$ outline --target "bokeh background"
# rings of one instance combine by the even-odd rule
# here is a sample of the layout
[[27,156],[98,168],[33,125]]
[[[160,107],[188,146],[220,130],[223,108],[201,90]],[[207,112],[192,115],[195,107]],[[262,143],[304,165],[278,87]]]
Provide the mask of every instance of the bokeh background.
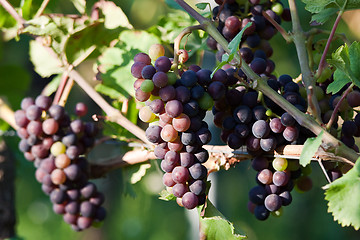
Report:
[[[18,138],[2,134],[13,154],[16,165],[16,206],[18,239],[36,240],[40,239],[63,240],[82,239],[90,240],[109,239],[146,240],[173,240],[198,239],[198,224],[196,212],[184,210],[174,202],[166,202],[158,199],[158,193],[162,190],[161,171],[155,161],[151,163],[152,167],[141,181],[131,186],[125,181],[131,173],[132,169],[119,169],[108,174],[105,178],[96,180],[97,185],[106,196],[105,206],[108,211],[108,215],[101,228],[92,228],[82,233],[73,232],[60,216],[54,214],[48,197],[44,195],[34,177],[34,166],[26,161],[17,149]],[[293,203],[285,208],[282,217],[271,217],[265,222],[258,221],[247,209],[248,192],[255,184],[255,172],[250,168],[250,164],[247,160],[226,171],[213,173],[211,179],[213,185],[210,198],[219,210],[243,233],[247,234],[250,239],[290,239],[294,240],[343,239],[351,240],[360,239],[360,233],[349,227],[343,228],[333,220],[331,214],[327,213],[327,203],[324,199],[324,192],[321,188],[326,181],[318,165],[313,164],[312,178],[314,187],[310,192],[303,194],[293,191]],[[0,41],[0,69],[16,68],[22,71],[16,76],[6,75],[6,71],[1,71],[0,82],[5,89],[17,88],[9,79],[17,77],[28,79],[29,85],[21,94],[34,97],[40,94],[41,90],[51,79],[41,79],[34,71],[28,55],[29,37],[23,36],[18,41],[12,40],[8,42]],[[135,28],[146,29],[157,23],[160,17],[170,11],[164,0],[116,0],[115,3],[122,8]],[[295,77],[300,73],[295,50],[293,44],[287,44],[278,33],[271,41],[274,51],[273,59],[276,63],[277,74],[288,74]],[[79,88],[75,87],[71,93],[67,106],[70,110],[76,101],[87,101],[92,112],[102,112],[96,106]],[[346,33],[350,40],[359,39],[355,23],[349,26],[342,20],[337,31]],[[309,29],[310,16],[301,1],[297,1],[303,27]],[[71,13],[75,11],[70,1],[64,0],[57,11]],[[203,65],[210,68],[215,65],[215,57],[209,51]],[[14,90],[11,106],[15,109],[19,107],[20,98]],[[118,147],[114,142],[106,152],[116,155]],[[95,149],[90,158],[95,161],[99,159],[100,150]],[[220,144],[217,131],[214,129],[212,144]],[[91,64],[83,66],[83,72],[91,71]],[[333,20],[321,27],[330,30]],[[350,25],[356,15],[345,17]],[[285,24],[284,28],[290,31],[290,24]],[[196,58],[189,61],[195,62]],[[3,89],[0,94],[5,94]]]

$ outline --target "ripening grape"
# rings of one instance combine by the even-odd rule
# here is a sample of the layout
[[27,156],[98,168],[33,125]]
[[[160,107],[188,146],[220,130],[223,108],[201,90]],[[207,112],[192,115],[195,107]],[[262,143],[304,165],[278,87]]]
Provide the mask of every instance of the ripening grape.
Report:
[[143,106],[139,111],[139,117],[141,121],[146,122],[150,122],[154,120],[156,116],[155,115],[151,110],[149,106]]
[[178,131],[175,130],[172,125],[168,124],[166,125],[165,125],[161,131],[161,137],[164,141],[169,142],[175,141],[178,136]]
[[160,44],[154,44],[150,47],[149,52],[149,57],[154,61],[165,54],[165,50],[163,46]]
[[66,152],[66,146],[61,142],[56,142],[51,146],[50,150],[51,154],[53,154],[55,157]]
[[288,162],[286,158],[283,158],[277,157],[273,160],[272,164],[273,168],[278,171],[284,171],[288,166]]
[[52,171],[51,175],[51,179],[54,184],[59,185],[65,182],[66,180],[66,176],[63,170],[59,169],[54,169],[56,170]]
[[184,132],[189,129],[191,123],[190,119],[187,115],[182,113],[177,117],[172,119],[172,124],[174,129],[179,132]]

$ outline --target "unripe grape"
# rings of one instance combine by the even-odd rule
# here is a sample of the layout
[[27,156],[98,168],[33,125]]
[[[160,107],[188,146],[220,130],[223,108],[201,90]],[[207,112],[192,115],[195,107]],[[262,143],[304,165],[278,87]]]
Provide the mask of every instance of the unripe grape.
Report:
[[154,61],[158,58],[162,56],[164,56],[165,52],[165,51],[164,47],[160,44],[153,44],[150,48],[149,50],[149,54],[150,58]]

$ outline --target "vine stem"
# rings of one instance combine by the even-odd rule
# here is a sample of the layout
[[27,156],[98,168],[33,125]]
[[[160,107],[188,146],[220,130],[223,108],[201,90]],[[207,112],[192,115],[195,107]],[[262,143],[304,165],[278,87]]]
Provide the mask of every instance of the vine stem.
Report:
[[17,126],[15,121],[14,114],[13,110],[6,104],[2,98],[0,98],[0,118],[2,119],[9,124],[12,128],[17,129],[18,129],[18,126]]
[[[267,96],[291,115],[292,115],[299,124],[313,132],[315,135],[319,135],[323,130],[324,132],[322,141],[324,149],[334,151],[338,155],[345,159],[344,162],[355,162],[359,156],[355,151],[349,148],[334,137],[329,132],[325,131],[317,121],[309,115],[305,114],[300,111],[271,88],[268,85],[266,81],[259,76],[243,61],[241,61],[241,57],[238,52],[234,57],[241,66],[242,71],[247,75],[248,79],[252,81],[251,87],[256,90],[263,92]],[[211,21],[204,18],[183,0],[174,0],[187,12],[197,20],[204,26],[204,30],[216,40],[223,48],[226,52],[230,53],[230,49],[228,47],[228,43],[225,38],[221,35]],[[312,83],[313,80],[311,72],[308,65],[305,45],[304,42],[304,35],[298,31],[300,27],[296,9],[294,10],[294,1],[289,0],[290,5],[293,5],[291,10],[296,12],[294,16],[297,20],[295,33],[293,37],[296,47],[300,49],[299,54],[300,54],[299,58],[303,76],[303,79],[305,79],[306,83]],[[305,74],[308,77],[304,77]],[[307,91],[311,91],[308,88]],[[321,112],[317,112],[318,115]]]
[[[135,149],[124,154],[109,160],[108,161],[90,165],[90,174],[91,178],[100,178],[110,171],[127,166],[144,163],[153,160],[157,159],[152,151],[147,151],[142,144],[129,143],[129,147],[134,147]],[[228,170],[236,164],[240,162],[253,159],[253,156],[248,153],[245,149],[240,149],[234,150],[226,145],[218,146],[220,145],[205,145],[202,147],[209,152],[209,160],[204,165],[208,170],[209,173],[216,172],[222,169]],[[266,154],[265,157],[274,158],[279,157],[299,160],[304,145],[286,145]],[[340,157],[335,156],[333,153],[329,153],[319,149],[311,159],[311,160],[320,163],[322,161],[334,161],[346,163],[352,166],[354,163]]]
[[37,12],[36,13],[34,17],[35,18],[39,17],[44,11],[46,7],[50,1],[51,0],[44,0],[41,5]]
[[292,38],[291,37],[280,24],[279,24],[264,11],[262,11],[262,15],[275,27],[285,40],[288,43],[292,42]]
[[71,70],[69,73],[69,77],[73,79],[87,94],[107,115],[109,121],[115,122],[125,128],[146,144],[153,146],[147,139],[144,131],[139,127],[123,116],[119,110],[113,107],[107,102],[104,99],[99,93],[95,91],[77,71]]
[[[328,39],[324,50],[317,70],[316,75],[318,77],[320,77],[322,72],[326,65],[326,56],[329,50],[331,42],[332,42],[334,36],[338,25],[341,19],[342,14],[344,13],[344,9],[341,9],[338,14],[331,31]],[[346,6],[347,2],[347,0],[346,0],[343,8]]]
[[21,27],[25,27],[24,26],[26,22],[25,20],[15,9],[7,0],[0,0],[0,3],[9,14],[20,24],[21,24]]
[[61,95],[61,97],[58,104],[62,106],[65,106],[66,103],[69,95],[74,84],[74,80],[70,78],[67,82],[64,88],[64,90]]
[[68,74],[70,69],[65,71],[64,71],[61,77],[60,83],[56,92],[53,100],[53,104],[58,104],[60,102],[60,98],[61,98],[63,92],[66,85],[66,83],[68,79]]
[[[100,94],[95,91],[77,71],[72,69],[71,65],[67,63],[63,63],[64,65],[63,67],[64,71],[69,71],[69,75],[88,95],[88,96],[94,100],[94,102],[98,104],[108,116],[109,121],[114,122],[124,127],[142,141],[147,144],[151,146],[152,145],[147,139],[144,131],[121,114],[121,112],[112,106],[104,100]],[[15,20],[22,24],[24,26],[25,21],[16,11],[11,4],[10,4],[5,0],[0,0],[0,4],[13,16]],[[54,51],[49,47],[44,46],[47,51],[54,57],[58,57]],[[36,40],[41,42],[41,37],[37,36],[33,36]],[[80,62],[76,63],[79,64]]]
[[301,27],[297,9],[296,4],[294,0],[289,0],[289,6],[291,14],[293,29],[292,35],[294,43],[296,47],[297,53],[298,58],[302,75],[302,79],[307,93],[307,95],[312,95],[310,99],[313,100],[309,104],[308,110],[314,117],[318,123],[322,123],[320,107],[319,106],[318,101],[315,95],[315,91],[311,91],[311,88],[315,90],[315,81],[311,70],[309,66],[307,51],[305,43],[305,35]]
[[190,34],[195,30],[203,29],[203,27],[200,23],[200,25],[191,26],[187,27],[181,31],[179,35],[174,39],[174,70],[176,75],[179,76],[178,66],[179,60],[179,53],[181,41],[186,35]]
[[341,105],[345,98],[351,91],[354,86],[355,86],[353,82],[346,90],[342,95],[340,99],[335,107],[333,111],[330,119],[326,126],[326,129],[329,130],[334,122],[336,117],[336,115],[339,110]]

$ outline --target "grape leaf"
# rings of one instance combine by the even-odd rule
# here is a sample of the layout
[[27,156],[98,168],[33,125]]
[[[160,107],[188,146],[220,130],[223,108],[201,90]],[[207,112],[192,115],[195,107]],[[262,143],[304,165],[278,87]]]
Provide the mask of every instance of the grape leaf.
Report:
[[245,26],[232,40],[228,45],[229,48],[231,52],[230,54],[235,54],[239,49],[243,34],[246,29],[252,25],[252,22],[250,22],[245,25]]
[[344,11],[352,9],[356,9],[360,8],[360,0],[301,0],[306,4],[305,9],[313,14],[315,14],[312,18],[311,22],[315,21],[321,24],[325,23],[325,22],[339,10]]
[[343,226],[353,226],[357,231],[360,227],[360,207],[359,203],[360,195],[360,161],[358,158],[353,168],[340,178],[337,179],[330,184],[326,185],[325,198],[328,202],[328,212],[331,212],[335,220],[339,222]]
[[199,3],[195,4],[196,7],[201,10],[205,10],[205,9],[208,5],[210,8],[210,4],[208,3]]
[[166,201],[169,201],[176,200],[176,197],[171,193],[165,189],[163,190],[159,193],[159,196],[160,194],[159,199]]
[[127,28],[132,29],[133,27],[130,23],[126,15],[122,10],[121,8],[117,6],[114,2],[108,1],[103,1],[105,2],[100,2],[100,9],[102,9],[102,11],[105,17],[105,27],[109,29],[114,29],[119,27],[123,27]]
[[316,25],[320,24],[321,25],[323,24],[331,18],[338,10],[337,8],[327,8],[329,9],[325,9],[319,13],[314,14],[311,19],[311,23],[316,23]]
[[[131,67],[133,63],[133,56],[140,52],[147,52],[152,44],[158,43],[159,39],[154,35],[141,30],[136,32],[128,30],[124,30],[120,35],[120,42],[113,47],[105,50],[98,60],[99,69],[100,69],[103,86],[99,85],[96,89],[109,96],[114,97],[125,96],[125,97],[134,96],[133,84],[135,80],[131,73]],[[103,87],[113,88],[113,91],[109,92]]]
[[350,82],[352,81],[346,77],[346,75],[339,71],[335,71],[334,76],[334,81],[328,85],[327,89],[326,90],[327,93],[335,94],[341,90],[344,86]]
[[[196,20],[190,17],[186,12],[180,11],[175,11],[177,12],[170,13],[164,16],[159,19],[158,23],[146,30],[150,33],[152,33],[161,39],[161,41],[168,44],[172,44],[174,39],[177,37],[184,28],[184,26],[191,26],[197,24]],[[206,48],[206,41],[202,40],[208,36],[201,31],[194,31],[186,37],[185,47],[192,50],[188,52],[190,57],[195,54],[200,50]]]
[[82,30],[75,33],[70,36],[66,42],[65,51],[68,62],[72,63],[81,56],[85,55],[91,49],[96,49],[92,54],[93,59],[101,54],[99,53],[104,50],[109,44],[113,40],[117,38],[122,29],[107,29],[103,23],[96,22],[88,26]]
[[225,54],[222,56],[222,60],[218,65],[213,71],[211,75],[212,78],[214,74],[225,65],[231,62],[233,59],[236,53],[237,52],[238,52],[243,34],[246,29],[251,26],[252,23],[250,22],[246,24],[246,25],[233,39],[228,45],[228,47],[230,50],[230,54]]
[[[344,10],[356,9],[360,8],[360,0],[311,0],[301,0],[306,4],[305,9],[312,13],[318,13],[324,10],[325,9],[331,8],[335,8],[339,9],[344,8]],[[343,5],[347,4],[346,5],[346,6]]]
[[[200,216],[200,226],[201,235],[207,239],[218,240],[226,239],[227,240],[234,240],[245,239],[246,236],[235,233],[235,229],[232,223],[225,219],[222,213],[218,211],[212,203],[207,199],[207,204],[205,209],[204,216]],[[200,215],[201,207],[198,207],[199,215]]]
[[49,96],[57,91],[58,88],[61,80],[61,76],[63,76],[60,74],[58,75],[56,75],[46,86],[42,91],[42,94],[48,96]]
[[322,136],[324,131],[320,131],[322,132],[316,137],[309,138],[305,141],[302,152],[301,153],[299,161],[302,166],[304,167],[310,163],[312,158],[318,149],[322,142]]
[[184,11],[182,7],[181,7],[173,0],[165,0],[165,3],[170,7],[174,9],[180,10]]
[[332,58],[327,60],[328,63],[336,67],[336,71],[334,73],[334,81],[329,85],[327,89],[327,93],[336,93],[349,82],[355,83],[354,84],[359,87],[360,85],[360,71],[358,67],[360,63],[360,42],[353,42],[349,48],[347,44],[341,46],[332,54]]
[[86,9],[86,1],[84,0],[70,0],[73,4],[76,9],[77,9],[79,13],[84,14]]
[[62,65],[61,61],[57,58],[55,58],[37,41],[34,40],[30,41],[30,58],[33,64],[34,64],[35,70],[40,76],[44,77],[48,77],[52,75],[53,74],[58,74],[62,72]]

